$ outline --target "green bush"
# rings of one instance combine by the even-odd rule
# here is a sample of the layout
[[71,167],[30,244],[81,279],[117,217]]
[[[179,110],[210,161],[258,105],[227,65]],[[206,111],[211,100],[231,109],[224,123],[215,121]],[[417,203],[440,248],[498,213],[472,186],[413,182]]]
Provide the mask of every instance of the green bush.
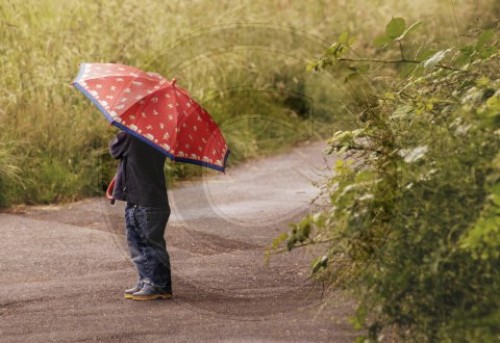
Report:
[[[353,130],[336,132],[329,141],[330,151],[344,158],[336,162],[334,173],[322,183],[323,195],[329,200],[329,206],[293,225],[293,231],[275,240],[275,244],[285,241],[288,251],[303,245],[323,246],[324,253],[312,262],[312,273],[332,289],[345,288],[353,291],[359,301],[356,314],[351,320],[355,328],[362,330],[358,342],[376,342],[388,335],[399,341],[430,342],[487,342],[500,341],[500,83],[498,72],[500,67],[497,30],[493,29],[478,31],[468,43],[430,50],[411,44],[420,24],[407,26],[403,19],[395,18],[387,25],[385,34],[376,39],[377,55],[364,58],[354,53],[350,36],[344,33],[312,68],[355,72],[357,79],[349,78],[348,82],[370,86],[372,93],[351,104],[357,116],[357,127]],[[376,75],[394,75],[377,82],[373,81]]]

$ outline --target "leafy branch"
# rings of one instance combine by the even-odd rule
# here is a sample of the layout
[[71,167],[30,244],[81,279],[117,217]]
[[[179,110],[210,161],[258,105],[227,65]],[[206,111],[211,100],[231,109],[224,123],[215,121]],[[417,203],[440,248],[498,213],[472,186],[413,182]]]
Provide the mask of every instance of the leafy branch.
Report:
[[[355,63],[400,64],[412,64],[427,69],[437,68],[445,70],[471,74],[473,72],[468,69],[468,64],[472,62],[476,58],[482,58],[489,57],[496,52],[487,44],[493,39],[493,30],[486,30],[479,38],[477,43],[472,46],[466,46],[460,50],[455,60],[458,67],[443,64],[442,61],[452,50],[451,48],[437,51],[426,51],[420,54],[427,57],[423,59],[413,58],[409,58],[405,55],[404,50],[403,42],[407,36],[421,26],[422,22],[418,21],[407,27],[404,19],[400,18],[393,18],[387,25],[384,34],[377,37],[372,44],[378,49],[383,49],[391,45],[397,44],[400,58],[396,59],[392,58],[388,59],[384,58],[370,57],[348,57],[347,54],[354,51],[352,46],[355,40],[348,32],[343,32],[339,37],[337,41],[328,48],[322,58],[308,66],[309,70],[318,71],[339,62]],[[368,70],[367,66],[357,67],[350,67],[354,72],[346,78],[346,81],[353,76],[361,74],[366,74]]]

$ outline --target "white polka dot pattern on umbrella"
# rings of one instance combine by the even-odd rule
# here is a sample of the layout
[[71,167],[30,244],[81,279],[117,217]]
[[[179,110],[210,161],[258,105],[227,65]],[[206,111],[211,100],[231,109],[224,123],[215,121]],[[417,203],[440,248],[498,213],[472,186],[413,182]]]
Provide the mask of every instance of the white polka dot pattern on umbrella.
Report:
[[171,82],[158,74],[144,71],[126,65],[106,63],[94,63],[92,64],[82,64],[79,75],[73,84],[95,103],[111,123],[140,137],[154,146],[171,158],[175,160],[203,165],[219,170],[224,170],[227,156],[229,152],[227,144],[220,130],[208,112],[203,109],[186,91],[176,85],[175,79]]

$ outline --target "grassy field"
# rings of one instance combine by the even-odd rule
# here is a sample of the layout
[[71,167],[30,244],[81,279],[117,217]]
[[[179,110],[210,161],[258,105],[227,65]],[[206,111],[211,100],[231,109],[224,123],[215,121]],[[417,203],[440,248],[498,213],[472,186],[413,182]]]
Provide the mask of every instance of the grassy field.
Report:
[[[107,143],[114,133],[97,109],[70,85],[81,62],[119,62],[162,74],[168,78],[176,77],[213,116],[223,129],[231,150],[230,164],[276,152],[303,140],[319,138],[340,126],[349,124],[349,114],[344,107],[356,91],[343,84],[343,76],[306,72],[307,63],[318,58],[341,31],[348,30],[358,36],[375,37],[392,16],[403,16],[409,21],[423,20],[423,31],[430,37],[437,35],[445,39],[459,39],[465,26],[470,22],[492,14],[489,8],[493,2],[484,0],[423,1],[358,1],[336,0],[300,1],[275,0],[227,1],[191,0],[187,1],[129,0],[60,1],[40,0],[2,0],[0,8],[0,208],[24,203],[29,204],[69,201],[98,194],[114,171],[115,163],[107,155]],[[198,168],[169,164],[167,168],[173,179],[199,174]]]

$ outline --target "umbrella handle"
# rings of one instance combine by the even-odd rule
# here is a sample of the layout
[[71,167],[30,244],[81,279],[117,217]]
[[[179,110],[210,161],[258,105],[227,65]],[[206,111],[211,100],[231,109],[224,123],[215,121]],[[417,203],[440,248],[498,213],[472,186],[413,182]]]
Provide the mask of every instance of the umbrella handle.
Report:
[[113,197],[113,192],[116,180],[116,175],[115,175],[109,184],[107,189],[106,192],[106,196],[111,202],[111,204],[114,204],[115,200]]

